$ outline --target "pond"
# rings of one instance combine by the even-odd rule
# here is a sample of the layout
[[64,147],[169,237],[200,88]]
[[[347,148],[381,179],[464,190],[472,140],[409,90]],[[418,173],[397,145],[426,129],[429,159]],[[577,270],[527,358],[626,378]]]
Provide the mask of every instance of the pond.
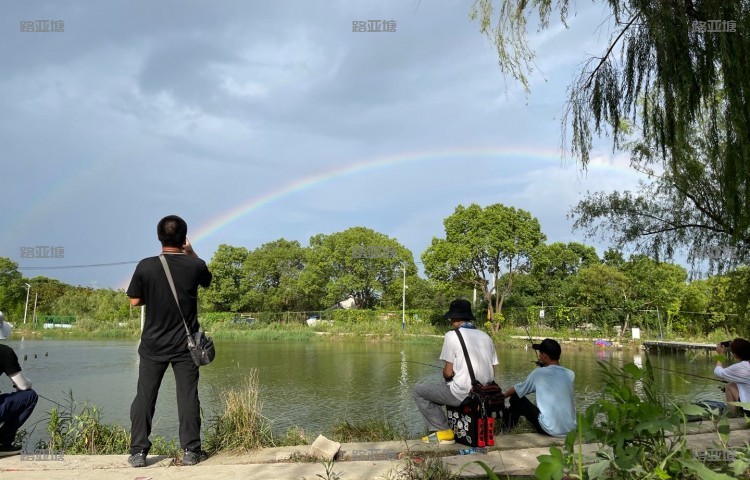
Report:
[[[215,413],[220,392],[240,382],[255,368],[261,387],[262,414],[271,421],[275,432],[282,433],[292,426],[302,427],[311,437],[325,432],[338,421],[347,420],[352,423],[368,419],[387,419],[396,426],[405,425],[408,432],[415,437],[423,431],[422,421],[411,396],[411,389],[416,382],[441,381],[439,354],[441,345],[410,345],[383,342],[371,343],[359,341],[276,341],[220,340],[216,342],[218,355],[214,363],[201,369],[200,396],[206,419]],[[129,410],[135,391],[138,361],[137,342],[130,340],[14,340],[5,342],[16,350],[23,369],[42,398],[27,426],[41,420],[33,438],[44,438],[45,414],[59,402],[65,404],[69,390],[78,403],[86,401],[101,408],[105,422],[118,422],[129,428]],[[712,378],[713,362],[707,353],[649,355],[656,368],[657,382],[671,398],[678,400],[722,400],[721,384]],[[589,346],[563,345],[562,364],[576,372],[576,406],[582,409],[599,397],[602,378],[598,361],[606,361],[618,365],[628,362],[644,363],[647,355],[642,352],[592,350]],[[534,367],[535,354],[532,349],[498,347],[499,365],[496,369],[496,381],[504,388],[521,381]],[[161,388],[156,410],[154,433],[171,438],[177,438],[177,422],[174,381],[169,369]],[[10,391],[10,382],[4,375],[0,381],[0,391]]]

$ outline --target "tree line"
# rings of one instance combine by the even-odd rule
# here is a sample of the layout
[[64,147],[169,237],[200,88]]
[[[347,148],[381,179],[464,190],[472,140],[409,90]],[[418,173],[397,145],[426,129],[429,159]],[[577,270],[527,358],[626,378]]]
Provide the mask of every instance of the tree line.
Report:
[[[476,311],[489,328],[497,331],[507,325],[545,324],[554,328],[594,327],[610,331],[641,327],[678,335],[693,334],[704,335],[719,329],[728,334],[743,330],[748,301],[744,286],[748,283],[748,270],[742,266],[724,274],[688,281],[688,271],[680,265],[655,260],[641,253],[625,258],[621,251],[609,249],[600,258],[594,247],[576,242],[547,242],[537,219],[526,211],[499,204],[483,207],[473,204],[466,207],[459,205],[444,221],[445,237],[435,238],[421,256],[425,277],[420,276],[413,254],[396,239],[364,227],[353,227],[341,232],[314,235],[307,246],[281,238],[253,249],[221,244],[208,263],[215,278],[210,288],[200,292],[201,312],[320,312],[347,298],[353,298],[360,309],[401,310],[404,280],[406,308],[442,311],[453,297],[477,298]],[[13,261],[0,258],[0,308],[12,319],[22,318],[25,301],[25,283],[30,283],[37,299],[36,315],[74,316],[104,323],[114,323],[138,317],[122,291],[74,286],[47,277],[24,278]]]

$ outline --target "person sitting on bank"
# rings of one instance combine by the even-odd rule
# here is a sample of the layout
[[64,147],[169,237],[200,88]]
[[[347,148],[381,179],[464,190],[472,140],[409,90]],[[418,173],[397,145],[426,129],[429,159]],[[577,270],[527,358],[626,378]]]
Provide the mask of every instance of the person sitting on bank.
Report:
[[[20,428],[31,415],[37,403],[38,397],[35,391],[31,389],[31,383],[23,374],[16,354],[12,348],[0,343],[0,374],[4,373],[9,377],[15,388],[15,392],[0,394],[0,457],[19,454],[23,448],[14,442],[17,432]],[[0,339],[6,339],[11,335],[12,325],[5,321],[4,315],[0,311]]]
[[452,330],[445,334],[442,350],[439,358],[444,361],[443,374],[445,382],[416,385],[413,391],[413,398],[427,425],[429,435],[422,437],[422,441],[426,443],[451,444],[455,443],[454,433],[448,420],[444,406],[458,407],[468,395],[472,386],[471,379],[460,342],[455,331],[460,327],[473,368],[476,380],[484,384],[494,380],[494,367],[498,362],[494,345],[489,335],[475,328],[471,303],[463,299],[458,299],[453,301],[444,317],[450,321]]
[[[504,391],[504,397],[510,399],[510,404],[503,418],[503,426],[504,432],[510,430],[516,426],[521,416],[525,417],[533,426],[537,433],[558,437],[564,437],[577,426],[573,392],[575,373],[559,364],[561,353],[561,347],[557,341],[548,338],[539,343],[531,346],[537,351],[538,359],[537,363],[540,367],[531,372],[524,381],[511,387]],[[537,407],[525,395],[536,392]]]
[[[735,338],[729,345],[729,350],[739,361],[725,368],[721,361],[717,361],[714,371],[715,375],[723,380],[730,382],[725,386],[726,402],[750,402],[750,341],[743,338]],[[716,348],[716,352],[721,355],[725,354],[728,348],[719,343]],[[738,410],[736,406],[729,405],[729,413],[736,414]],[[750,414],[750,408],[743,408],[745,413]]]

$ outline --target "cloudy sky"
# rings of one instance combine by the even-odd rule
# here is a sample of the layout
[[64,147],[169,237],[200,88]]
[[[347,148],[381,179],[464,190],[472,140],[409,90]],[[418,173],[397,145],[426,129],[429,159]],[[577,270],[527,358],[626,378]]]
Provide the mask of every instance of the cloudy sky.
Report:
[[[93,267],[79,266],[131,262],[159,252],[154,226],[162,216],[175,213],[187,219],[196,251],[208,261],[221,243],[252,249],[281,237],[307,244],[310,236],[363,225],[396,238],[419,258],[434,236],[444,236],[442,221],[459,205],[500,203],[526,209],[539,219],[549,241],[581,241],[607,247],[574,231],[565,214],[588,191],[630,188],[638,181],[624,155],[613,154],[605,140],[586,174],[579,172],[574,159],[560,160],[561,112],[576,64],[603,51],[608,36],[602,8],[580,1],[566,31],[558,25],[531,39],[539,55],[528,98],[512,81],[502,79],[493,47],[469,18],[472,1],[417,0],[339,1],[280,0],[158,1],[29,1],[0,4],[0,109],[0,173],[0,254],[18,263],[27,277],[43,275],[86,286],[124,288],[135,263]],[[352,21],[394,20],[396,32],[353,32]],[[43,28],[47,19],[53,32],[28,31]]]

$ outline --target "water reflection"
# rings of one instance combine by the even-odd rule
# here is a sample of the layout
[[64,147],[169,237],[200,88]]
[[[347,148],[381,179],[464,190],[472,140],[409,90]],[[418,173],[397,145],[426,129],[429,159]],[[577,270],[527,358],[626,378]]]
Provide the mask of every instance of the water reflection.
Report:
[[[422,432],[423,424],[410,393],[416,382],[442,382],[439,364],[440,342],[430,345],[408,345],[353,342],[252,342],[240,340],[217,341],[218,356],[213,364],[201,370],[200,394],[205,417],[210,418],[215,413],[220,391],[240,383],[252,369],[257,369],[260,383],[263,414],[273,422],[274,431],[282,432],[291,426],[301,426],[310,435],[324,432],[340,419],[355,422],[375,418],[387,419],[396,426],[405,425],[413,436]],[[16,340],[7,342],[21,358],[28,353],[28,359],[22,367],[39,393],[63,404],[66,392],[72,389],[75,399],[103,407],[103,419],[129,425],[129,407],[134,395],[137,376],[137,342],[117,340]],[[597,399],[603,385],[599,361],[621,366],[630,361],[644,366],[647,358],[654,364],[656,381],[668,397],[676,401],[721,400],[720,384],[712,377],[713,363],[709,354],[678,355],[663,353],[647,355],[643,352],[600,350],[564,343],[561,364],[576,372],[575,395],[579,410]],[[499,364],[496,368],[496,381],[505,389],[525,379],[534,366],[535,354],[532,349],[497,347]],[[157,404],[154,433],[176,438],[177,424],[173,375],[166,374]],[[30,422],[41,421],[54,404],[41,399]],[[0,390],[10,391],[10,382],[4,375],[0,381]],[[44,436],[43,427],[36,434]]]

